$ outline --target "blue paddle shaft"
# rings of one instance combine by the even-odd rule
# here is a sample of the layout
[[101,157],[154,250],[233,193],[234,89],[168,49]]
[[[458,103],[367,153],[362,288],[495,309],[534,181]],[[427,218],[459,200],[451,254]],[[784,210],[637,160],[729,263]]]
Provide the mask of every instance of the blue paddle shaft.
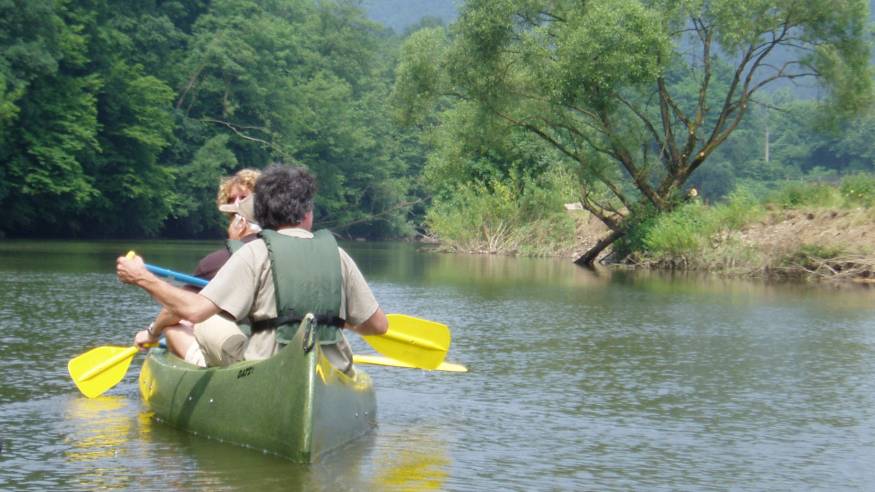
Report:
[[171,278],[180,282],[192,285],[198,287],[203,287],[209,284],[207,280],[197,277],[170,270],[150,264],[145,264],[145,267],[151,272],[156,275]]

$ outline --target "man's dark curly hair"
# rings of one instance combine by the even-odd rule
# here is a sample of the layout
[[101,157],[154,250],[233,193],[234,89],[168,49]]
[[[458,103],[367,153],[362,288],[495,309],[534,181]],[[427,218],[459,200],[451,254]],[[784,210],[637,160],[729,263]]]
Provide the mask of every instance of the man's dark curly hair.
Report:
[[303,167],[274,164],[266,168],[256,182],[254,210],[257,223],[264,229],[277,229],[283,226],[289,226],[296,225],[303,221],[305,214],[313,209],[313,202],[317,189],[315,178]]

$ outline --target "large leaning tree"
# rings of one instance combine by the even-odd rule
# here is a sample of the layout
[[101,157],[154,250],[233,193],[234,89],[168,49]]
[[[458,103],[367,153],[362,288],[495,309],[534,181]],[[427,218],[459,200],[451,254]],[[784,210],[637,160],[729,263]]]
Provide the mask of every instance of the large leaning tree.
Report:
[[448,31],[434,29],[417,32],[406,43],[396,82],[396,96],[409,116],[430,112],[438,101],[464,100],[494,124],[520,129],[554,147],[579,176],[581,205],[608,226],[611,232],[576,261],[591,265],[605,248],[626,234],[638,215],[671,210],[678,202],[688,179],[735,130],[765,88],[792,85],[813,86],[825,109],[818,115],[837,115],[868,106],[871,90],[866,0],[467,0],[458,20]]

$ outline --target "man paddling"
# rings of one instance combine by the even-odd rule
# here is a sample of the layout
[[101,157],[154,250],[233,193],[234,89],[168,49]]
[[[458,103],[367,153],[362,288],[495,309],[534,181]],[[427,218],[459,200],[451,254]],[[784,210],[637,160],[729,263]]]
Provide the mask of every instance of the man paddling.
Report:
[[[261,239],[248,243],[234,253],[208,285],[198,294],[173,286],[157,278],[146,269],[140,257],[117,259],[117,275],[122,282],[136,285],[147,291],[174,317],[194,322],[194,327],[176,326],[181,335],[171,350],[190,363],[198,365],[225,365],[244,359],[250,360],[268,358],[290,340],[303,317],[309,313],[315,314],[318,324],[338,328],[344,327],[365,335],[382,335],[387,331],[388,321],[355,263],[336,243],[329,231],[311,232],[316,181],[304,168],[275,165],[266,169],[256,184],[255,219],[264,229]],[[348,345],[339,330],[334,330],[336,344],[327,343],[325,347],[334,347],[349,370],[350,364]],[[144,331],[136,334],[135,343],[140,347],[158,340],[160,330]],[[253,321],[252,332],[248,337],[235,322],[248,317]]]

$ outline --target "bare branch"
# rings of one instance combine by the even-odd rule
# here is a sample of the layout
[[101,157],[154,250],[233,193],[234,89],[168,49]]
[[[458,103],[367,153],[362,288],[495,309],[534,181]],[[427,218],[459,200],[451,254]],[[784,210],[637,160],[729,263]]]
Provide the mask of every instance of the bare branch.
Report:
[[228,128],[239,137],[245,140],[255,142],[263,145],[273,150],[283,157],[283,159],[291,163],[296,162],[296,159],[282,148],[269,141],[248,135],[239,130],[242,128],[247,128],[256,129],[267,132],[267,130],[255,127],[242,127],[226,121],[204,117],[199,120],[203,121],[218,124]]
[[[620,102],[636,115],[638,118],[645,126],[655,141],[662,144],[662,138],[655,126],[646,115],[625,98],[618,93],[616,96]],[[670,160],[671,156],[666,153],[665,157]],[[662,148],[665,149],[664,143]]]
[[418,198],[420,199],[400,202],[394,206],[375,213],[371,213],[364,217],[353,221],[344,223],[342,224],[334,225],[334,221],[320,221],[320,226],[328,228],[329,227],[337,229],[345,229],[357,224],[370,221],[381,217],[382,216],[387,215],[397,210],[423,202],[427,198]]
[[[647,181],[647,177],[641,170],[637,168],[628,150],[621,146],[616,138],[611,138],[610,142],[619,161],[627,171],[634,181],[639,190],[658,208],[663,209],[665,204],[664,201],[655,191]],[[615,136],[614,130],[607,114],[602,113],[602,121],[604,126],[610,135]]]
[[181,93],[178,98],[175,106],[177,110],[181,107],[188,93],[195,85],[202,72],[205,67],[205,64],[201,64],[194,72],[189,79],[185,87]]
[[697,138],[698,130],[702,124],[708,111],[707,102],[707,94],[712,73],[711,58],[711,47],[713,39],[713,32],[707,29],[703,36],[703,80],[700,86],[695,118],[692,126],[688,128],[688,135],[687,142],[682,155],[682,159],[686,160],[692,153],[697,143]]
[[667,88],[663,77],[658,77],[657,82],[659,97],[659,105],[664,137],[663,141],[670,156],[670,169],[674,169],[681,161],[678,150],[674,134]]

